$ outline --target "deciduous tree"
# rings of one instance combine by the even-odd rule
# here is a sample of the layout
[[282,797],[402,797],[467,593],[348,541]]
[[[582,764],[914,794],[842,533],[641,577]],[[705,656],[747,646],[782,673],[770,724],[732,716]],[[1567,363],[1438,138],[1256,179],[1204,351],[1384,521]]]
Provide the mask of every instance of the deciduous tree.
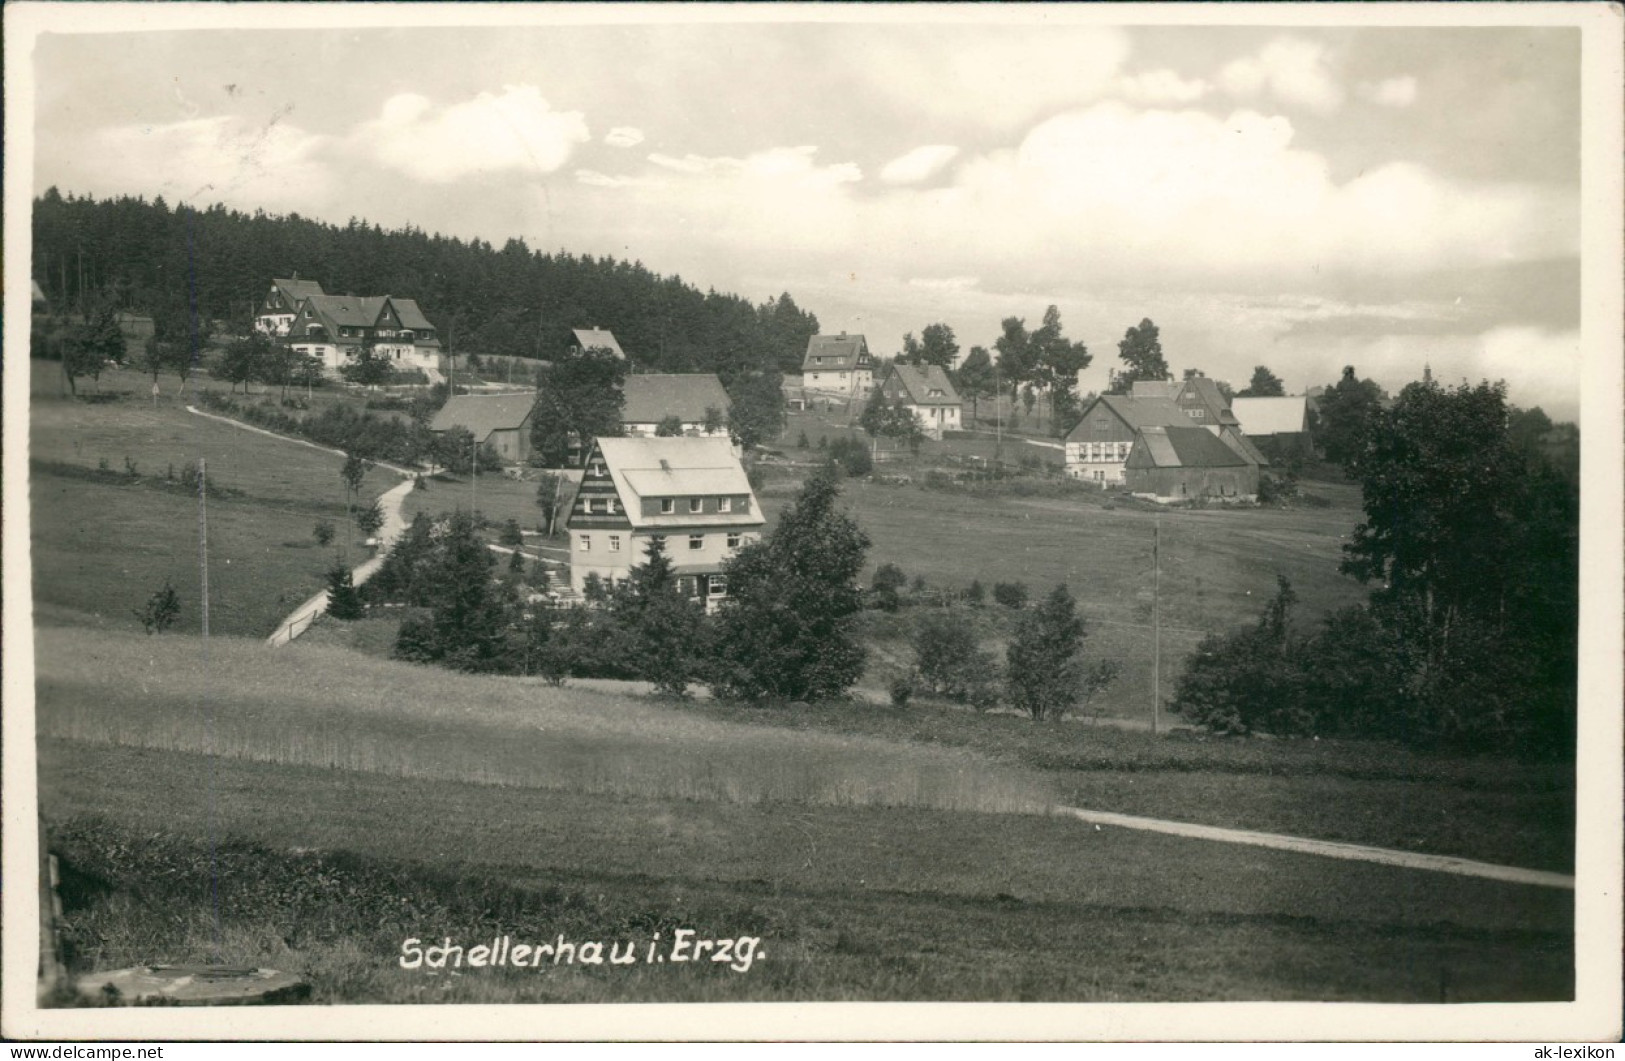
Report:
[[542,377],[532,418],[532,449],[544,465],[566,467],[573,446],[578,450],[578,459],[584,462],[595,437],[619,437],[622,433],[623,387],[628,368],[626,361],[607,348],[594,347],[569,354],[555,362]]
[[1114,375],[1109,394],[1130,394],[1134,382],[1143,380],[1152,381],[1168,380],[1172,377],[1160,343],[1159,328],[1147,317],[1137,326],[1129,328],[1117,346],[1124,368]]
[[1279,397],[1285,395],[1284,382],[1273,374],[1266,365],[1255,366],[1248,387],[1237,393],[1239,397]]
[[849,515],[837,509],[839,494],[835,477],[822,471],[813,475],[767,539],[746,546],[724,566],[729,589],[718,616],[711,683],[719,695],[748,700],[812,701],[837,696],[849,689],[862,674],[866,653],[853,628],[863,604],[856,580],[870,541]]
[[1082,694],[1083,673],[1080,656],[1085,633],[1084,623],[1076,614],[1075,602],[1065,584],[1060,584],[1034,609],[1024,612],[1009,643],[1006,654],[1005,682],[1011,704],[1035,720],[1060,719],[1077,704]]

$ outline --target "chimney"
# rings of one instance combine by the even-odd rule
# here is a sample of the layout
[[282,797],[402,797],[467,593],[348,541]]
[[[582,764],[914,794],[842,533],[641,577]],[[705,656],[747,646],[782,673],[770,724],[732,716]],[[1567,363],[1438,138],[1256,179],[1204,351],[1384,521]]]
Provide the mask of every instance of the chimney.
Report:
[[661,469],[666,472],[670,472],[671,470],[669,463],[666,459],[662,458],[659,462]]

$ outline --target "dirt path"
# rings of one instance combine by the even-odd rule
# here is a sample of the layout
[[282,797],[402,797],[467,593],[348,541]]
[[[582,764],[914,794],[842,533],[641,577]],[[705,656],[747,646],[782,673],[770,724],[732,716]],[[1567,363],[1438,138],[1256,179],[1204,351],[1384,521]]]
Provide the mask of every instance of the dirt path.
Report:
[[[389,547],[405,528],[402,507],[405,498],[414,489],[413,479],[406,479],[378,497],[385,520],[377,535],[377,551],[373,557],[356,567],[352,573],[354,585],[360,586],[370,578],[381,566]],[[326,611],[328,603],[328,591],[322,590],[290,613],[267,639],[267,643],[273,647],[283,646],[308,629],[316,617]]]
[[[307,440],[270,431],[226,416],[206,412],[188,404],[185,409],[191,414],[275,439],[343,457],[349,456],[345,451],[317,444]],[[385,462],[373,461],[372,465],[409,477],[417,475],[417,471]]]
[[[353,581],[359,587],[381,566],[388,547],[406,529],[401,507],[414,486],[415,471],[385,462],[373,461],[372,465],[403,475],[403,481],[378,497],[385,520],[376,537],[378,548],[374,556],[353,570]],[[304,602],[279,623],[278,627],[266,640],[273,648],[285,645],[308,628],[317,616],[325,612],[327,607],[327,591],[323,590]],[[300,445],[342,457],[348,456],[344,451],[320,445],[306,440],[280,434],[224,416],[202,411],[188,404],[186,410],[195,415],[284,442]]]
[[1574,890],[1575,877],[1551,872],[1479,862],[1461,858],[1400,851],[1341,842],[1318,840],[1074,808],[1062,807],[1060,811],[1097,826],[1112,826],[1193,838],[1248,845],[1394,866],[1485,878],[1513,883]]

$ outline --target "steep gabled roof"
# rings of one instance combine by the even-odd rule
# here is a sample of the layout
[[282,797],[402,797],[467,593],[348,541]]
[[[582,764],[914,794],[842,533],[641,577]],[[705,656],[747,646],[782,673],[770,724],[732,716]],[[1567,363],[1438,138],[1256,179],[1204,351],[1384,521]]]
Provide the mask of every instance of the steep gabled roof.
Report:
[[1233,426],[1238,422],[1228,402],[1219,390],[1215,381],[1205,376],[1195,376],[1183,381],[1178,400],[1184,401],[1197,400],[1210,409],[1219,424]]
[[1221,429],[1218,437],[1235,452],[1251,463],[1266,467],[1270,464],[1269,460],[1239,428],[1227,426]]
[[1232,409],[1243,431],[1253,436],[1300,433],[1307,431],[1307,398],[1303,396],[1284,397],[1237,397],[1232,404]]
[[1096,399],[1085,408],[1077,426],[1067,435],[1066,442],[1089,441],[1090,435],[1089,426],[1097,406],[1103,406],[1133,430],[1151,426],[1170,427],[1188,426],[1190,418],[1168,397],[1134,397],[1119,395],[1104,395]]
[[339,327],[372,328],[383,308],[384,300],[381,296],[360,296],[315,294],[306,298],[298,318],[299,323],[305,322],[304,309],[312,310],[315,319],[321,321],[330,331],[330,337],[337,337]]
[[579,348],[583,351],[595,348],[609,349],[621,359],[626,359],[626,354],[610,330],[594,328],[571,329]]
[[865,336],[841,334],[837,335],[818,335],[810,338],[803,364],[803,371],[848,371],[867,366],[869,358]]
[[759,526],[765,521],[740,461],[734,457],[730,441],[725,437],[654,437],[597,438],[596,447],[619,493],[625,513],[635,529],[693,525],[697,517],[682,511],[669,515],[646,515],[640,502],[644,498],[679,498],[703,496],[749,496],[750,502],[746,512],[708,513],[702,518],[705,525],[730,526]]
[[459,426],[470,430],[477,441],[483,444],[493,431],[519,429],[530,415],[535,402],[535,394],[530,392],[511,394],[483,395],[457,395],[450,398],[431,421],[430,431],[442,432]]
[[624,404],[621,419],[623,423],[658,423],[668,416],[675,416],[685,423],[703,423],[709,408],[714,408],[725,417],[730,407],[729,398],[715,374],[707,373],[687,374],[648,374],[627,376],[623,385]]
[[1125,464],[1132,468],[1156,467],[1161,468],[1179,467],[1196,468],[1245,467],[1252,463],[1228,446],[1216,435],[1202,427],[1153,427],[1142,428]]
[[922,366],[897,364],[892,366],[891,375],[896,377],[908,401],[916,406],[956,406],[962,403],[942,366],[933,364]]
[[394,308],[401,327],[416,330],[431,330],[435,327],[426,317],[415,300],[393,296],[385,296],[385,301]]
[[295,279],[273,279],[272,286],[287,298],[291,309],[297,306],[299,302],[314,295],[323,295],[324,291],[318,281]]

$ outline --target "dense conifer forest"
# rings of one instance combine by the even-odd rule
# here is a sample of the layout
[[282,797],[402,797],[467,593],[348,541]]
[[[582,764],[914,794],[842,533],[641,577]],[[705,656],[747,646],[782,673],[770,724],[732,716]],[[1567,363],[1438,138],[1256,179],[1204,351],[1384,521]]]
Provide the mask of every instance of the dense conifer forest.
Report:
[[439,329],[443,341],[455,352],[554,359],[572,345],[571,328],[598,326],[613,331],[638,371],[715,371],[730,389],[743,378],[796,369],[819,323],[786,293],[757,306],[736,295],[700,290],[676,276],[661,276],[638,262],[536,251],[512,237],[499,248],[481,239],[463,240],[410,228],[389,231],[352,217],[343,227],[291,214],[244,213],[216,204],[200,209],[131,196],[102,200],[61,194],[54,186],[33,202],[33,273],[57,313],[109,305],[153,314],[161,337],[183,339],[220,321],[232,333],[245,331],[272,278],[299,275],[336,294],[388,294],[415,299]]

